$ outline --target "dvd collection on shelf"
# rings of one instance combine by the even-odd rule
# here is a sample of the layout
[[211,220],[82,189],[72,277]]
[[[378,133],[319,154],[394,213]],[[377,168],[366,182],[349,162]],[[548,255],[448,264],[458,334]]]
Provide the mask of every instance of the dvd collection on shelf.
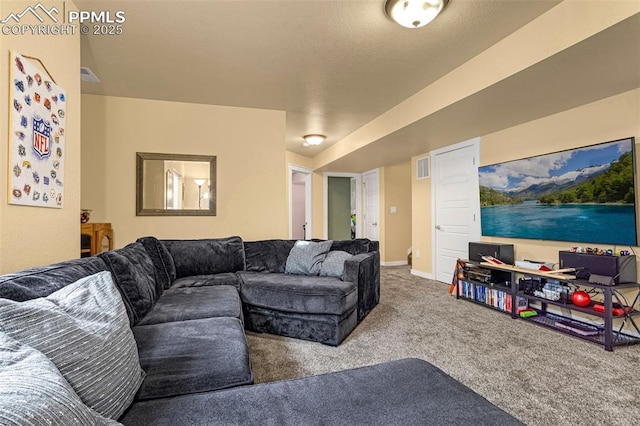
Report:
[[[461,297],[474,300],[477,302],[485,304],[506,312],[510,313],[512,310],[513,299],[512,295],[505,291],[481,285],[471,282],[460,280],[458,288],[460,298]],[[523,310],[528,308],[528,300],[524,297],[517,296],[517,305],[516,312]]]

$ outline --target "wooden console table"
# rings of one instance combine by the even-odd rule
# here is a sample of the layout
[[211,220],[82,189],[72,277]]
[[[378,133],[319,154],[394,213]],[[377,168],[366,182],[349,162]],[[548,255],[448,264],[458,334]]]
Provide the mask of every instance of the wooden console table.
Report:
[[81,257],[87,257],[95,255],[101,252],[113,249],[113,231],[110,223],[81,223]]

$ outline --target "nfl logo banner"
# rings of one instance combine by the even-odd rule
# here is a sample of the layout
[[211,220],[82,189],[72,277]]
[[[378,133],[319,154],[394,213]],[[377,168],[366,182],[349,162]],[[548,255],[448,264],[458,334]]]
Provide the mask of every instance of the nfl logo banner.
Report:
[[15,52],[11,52],[11,80],[10,103],[11,113],[9,170],[10,174],[8,200],[10,204],[56,208],[62,208],[64,196],[65,131],[66,97],[65,91],[54,82],[53,78],[30,62],[27,58]]
[[46,158],[50,156],[50,142],[51,126],[42,119],[38,117],[33,117],[33,141],[32,146],[33,150],[37,156],[41,159]]

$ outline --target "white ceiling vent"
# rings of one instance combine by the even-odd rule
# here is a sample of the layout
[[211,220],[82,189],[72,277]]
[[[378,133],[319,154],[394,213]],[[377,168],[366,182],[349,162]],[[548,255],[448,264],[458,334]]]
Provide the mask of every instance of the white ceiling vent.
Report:
[[80,69],[81,77],[82,81],[100,83],[100,81],[98,77],[94,74],[94,72],[87,67],[81,67]]
[[422,179],[429,178],[430,176],[430,157],[425,157],[417,159],[416,163],[417,179]]

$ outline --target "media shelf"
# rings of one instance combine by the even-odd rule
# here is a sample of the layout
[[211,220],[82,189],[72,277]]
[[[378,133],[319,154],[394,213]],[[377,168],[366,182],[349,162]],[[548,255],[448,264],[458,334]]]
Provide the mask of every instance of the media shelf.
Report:
[[[498,265],[485,262],[471,262],[467,261],[465,271],[467,278],[459,280],[456,290],[456,297],[509,314],[513,317],[576,337],[602,345],[606,351],[613,351],[614,346],[629,345],[640,343],[640,337],[626,333],[625,326],[640,336],[640,328],[634,319],[640,316],[640,283],[623,283],[612,286],[608,286],[577,279],[573,276],[519,268],[509,265]],[[604,306],[604,312],[595,311],[593,306],[579,307],[566,300],[553,300],[524,292],[517,284],[519,277],[558,281],[561,285],[576,289],[581,288],[597,294]],[[621,315],[613,315],[613,302],[629,306],[631,311],[626,311]],[[594,324],[574,318],[573,313],[586,314],[594,317]],[[533,316],[523,317],[519,315],[520,310],[528,307],[536,312]],[[550,306],[569,311],[568,315],[547,311]],[[469,279],[469,276],[480,277],[481,281]],[[631,297],[624,298],[623,292],[630,293]],[[487,299],[486,294],[492,294],[491,298]],[[484,282],[498,280],[498,283]],[[500,294],[496,302],[495,294]],[[501,304],[500,300],[509,301]]]

